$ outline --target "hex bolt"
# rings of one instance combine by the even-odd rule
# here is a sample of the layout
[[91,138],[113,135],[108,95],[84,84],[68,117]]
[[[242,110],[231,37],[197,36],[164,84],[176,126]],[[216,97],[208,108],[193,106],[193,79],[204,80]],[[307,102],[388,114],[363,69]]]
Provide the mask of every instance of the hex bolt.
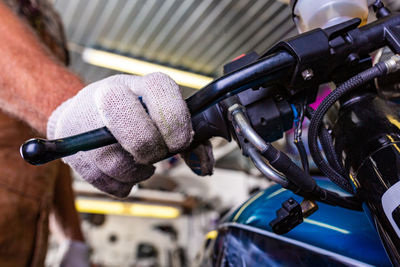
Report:
[[312,79],[314,75],[313,72],[313,70],[309,68],[309,69],[304,70],[302,73],[302,75],[303,79],[307,81]]
[[355,53],[351,53],[347,58],[347,63],[348,63],[352,66],[356,65],[359,61],[360,60],[359,56]]

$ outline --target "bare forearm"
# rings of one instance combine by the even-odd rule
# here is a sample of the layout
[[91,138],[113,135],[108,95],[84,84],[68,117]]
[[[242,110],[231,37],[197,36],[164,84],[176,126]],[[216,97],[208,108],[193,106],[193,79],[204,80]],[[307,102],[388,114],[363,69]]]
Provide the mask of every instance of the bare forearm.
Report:
[[78,77],[70,72],[55,60],[41,44],[33,32],[4,5],[0,1],[0,35],[3,39],[0,43],[0,108],[14,116],[19,118],[25,121],[40,132],[45,133],[47,121],[53,110],[64,101],[74,95],[84,86]]

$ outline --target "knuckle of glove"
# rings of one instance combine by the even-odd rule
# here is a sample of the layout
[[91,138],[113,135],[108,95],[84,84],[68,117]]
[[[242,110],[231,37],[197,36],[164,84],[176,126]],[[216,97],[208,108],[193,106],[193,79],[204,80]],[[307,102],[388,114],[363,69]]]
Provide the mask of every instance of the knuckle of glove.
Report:
[[168,148],[169,152],[176,152],[189,146],[194,134],[191,123],[191,117],[185,101],[182,96],[178,85],[167,75],[160,73],[153,73],[143,77],[143,85],[140,89],[140,92],[147,107],[151,118],[154,122],[162,136],[163,139]]
[[[100,88],[95,95],[95,102],[103,122],[109,129],[124,149],[133,155],[135,162],[142,164],[147,164],[155,162],[163,158],[168,152],[162,137],[153,121],[151,119],[142,105],[137,95],[125,84],[129,82],[125,77],[124,82],[118,84],[114,84],[113,88],[107,87]],[[140,78],[133,76],[137,79],[131,81],[130,86],[135,87],[140,86]]]

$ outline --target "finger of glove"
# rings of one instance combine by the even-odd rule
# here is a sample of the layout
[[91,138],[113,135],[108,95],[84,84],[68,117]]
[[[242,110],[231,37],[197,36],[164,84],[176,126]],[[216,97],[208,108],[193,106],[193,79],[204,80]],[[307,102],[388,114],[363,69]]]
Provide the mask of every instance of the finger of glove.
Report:
[[181,155],[185,162],[190,168],[194,173],[201,176],[212,175],[213,171],[214,164],[214,160],[211,143],[207,141],[198,146],[192,150],[181,153]]
[[137,183],[141,181],[150,177],[154,172],[154,168],[150,165],[144,165],[136,163],[132,155],[122,148],[121,144],[114,144],[108,146],[90,151],[85,154],[85,157],[91,158],[96,165],[98,169],[106,175],[116,180],[121,182],[128,183],[132,182]]
[[182,97],[179,87],[170,77],[162,73],[153,73],[143,77],[143,86],[134,87],[136,86],[129,87],[135,94],[143,97],[143,100],[148,110],[150,116],[154,122],[162,136],[166,145],[171,153],[179,151],[189,146],[193,136],[193,132],[191,122],[191,117],[185,101]]
[[168,151],[163,139],[158,129],[148,114],[138,98],[128,87],[142,87],[142,78],[136,76],[126,75],[117,75],[99,87],[95,93],[95,102],[100,114],[101,119],[114,136],[125,150],[129,152],[133,157],[135,162],[141,164],[147,164],[156,162],[164,158]]
[[87,181],[100,190],[112,195],[119,197],[124,197],[128,195],[135,182],[122,182],[114,179],[104,174],[101,170],[97,168],[95,163],[91,159],[90,157],[85,156],[85,152],[80,152],[73,156],[67,157],[63,160],[72,167],[76,171]]

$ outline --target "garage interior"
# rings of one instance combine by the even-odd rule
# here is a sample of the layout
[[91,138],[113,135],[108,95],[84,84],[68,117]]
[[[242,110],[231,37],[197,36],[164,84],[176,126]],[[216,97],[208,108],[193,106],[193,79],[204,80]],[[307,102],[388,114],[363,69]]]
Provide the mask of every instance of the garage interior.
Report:
[[[87,84],[121,72],[117,70],[93,65],[81,55],[90,49],[107,52],[201,75],[211,80],[223,74],[223,65],[245,53],[253,51],[262,53],[278,41],[297,34],[287,5],[279,1],[241,1],[149,0],[130,1],[122,0],[92,0],[88,1],[70,0],[56,0],[54,4],[62,19],[65,29],[70,55],[70,68],[82,77]],[[219,218],[231,208],[240,204],[259,188],[265,188],[271,183],[264,179],[249,161],[244,158],[234,142],[228,143],[220,138],[213,141],[216,166],[213,177],[198,177],[180,162],[163,161],[158,164],[156,175],[133,190],[127,199],[123,200],[123,205],[150,205],[155,214],[113,214],[113,210],[95,210],[104,201],[121,204],[121,200],[111,199],[77,177],[73,185],[77,195],[77,208],[81,213],[83,230],[92,250],[91,261],[102,266],[154,266],[145,262],[154,260],[161,266],[178,266],[179,257],[185,257],[185,265],[194,262],[208,233],[214,229]],[[189,96],[204,85],[181,86],[184,98]],[[54,241],[47,258],[49,266],[56,257],[57,247]],[[136,263],[142,251],[144,264]],[[158,211],[166,206],[172,210]],[[165,218],[158,213],[166,212]]]
[[[223,73],[223,65],[242,55],[254,51],[261,54],[280,40],[296,35],[297,31],[287,4],[277,0],[162,0],[52,0],[64,23],[70,58],[69,68],[88,84],[118,73],[133,73],[129,66],[130,59],[140,63],[150,63],[155,68],[166,68],[170,71],[182,71],[199,79],[191,83],[177,80],[185,99]],[[216,162],[213,177],[198,177],[187,168],[177,156],[158,163],[156,174],[150,179],[136,186],[125,200],[113,198],[92,187],[75,174],[73,186],[76,196],[76,206],[81,215],[83,232],[91,250],[91,261],[98,266],[199,266],[202,249],[207,236],[212,236],[220,218],[233,208],[241,204],[254,193],[274,184],[264,178],[249,160],[241,155],[236,143],[216,138],[212,140]],[[55,266],[58,247],[55,237],[51,235],[46,265]],[[275,146],[285,148],[296,158],[294,148],[286,148],[290,140],[278,140]],[[400,8],[400,1],[386,1],[387,5],[394,9]]]

